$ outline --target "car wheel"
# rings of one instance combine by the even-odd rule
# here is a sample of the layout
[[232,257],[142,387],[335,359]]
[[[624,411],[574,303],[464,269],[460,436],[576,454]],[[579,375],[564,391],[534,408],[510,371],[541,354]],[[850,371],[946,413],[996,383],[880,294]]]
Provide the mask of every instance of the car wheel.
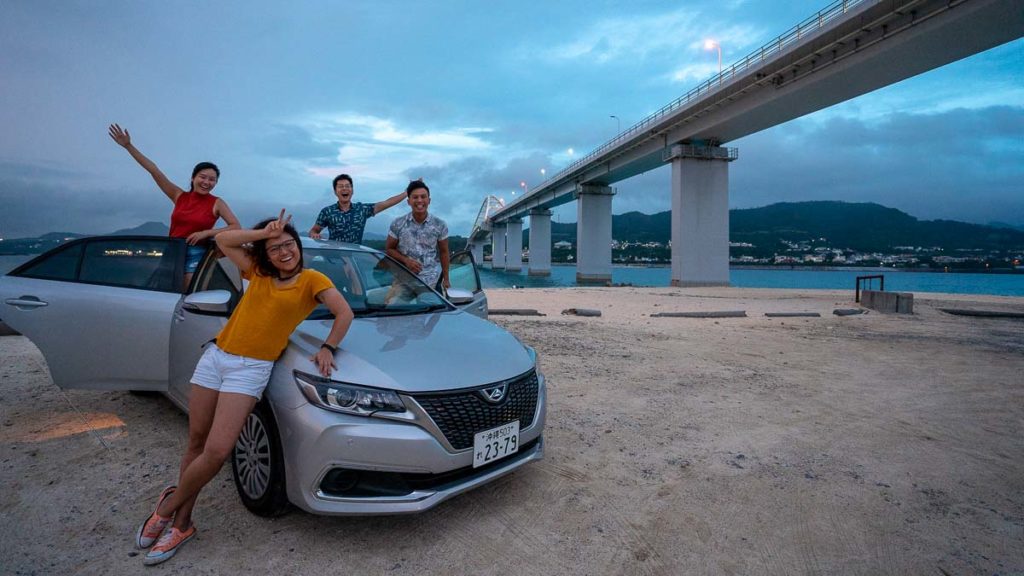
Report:
[[257,515],[267,517],[279,516],[287,511],[289,506],[286,492],[283,455],[277,428],[272,411],[266,401],[261,401],[256,405],[244,424],[233,451],[231,459],[234,482],[240,498],[248,510]]

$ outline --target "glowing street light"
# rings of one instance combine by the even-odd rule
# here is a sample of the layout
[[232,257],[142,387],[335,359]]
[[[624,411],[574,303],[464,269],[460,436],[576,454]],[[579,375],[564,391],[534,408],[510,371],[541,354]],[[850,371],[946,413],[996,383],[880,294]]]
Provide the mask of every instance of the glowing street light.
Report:
[[546,170],[545,168],[541,168],[540,171],[542,178],[546,178]]
[[716,40],[712,39],[707,39],[704,43],[704,50],[711,50],[716,49],[718,56],[718,63],[719,83],[721,83],[722,64],[721,47],[720,43]]
[[522,188],[524,194],[526,194],[528,190],[527,188],[527,184],[525,181],[521,181],[520,183],[520,187]]
[[567,152],[570,158],[574,155],[574,150],[571,146],[570,148],[568,148]]

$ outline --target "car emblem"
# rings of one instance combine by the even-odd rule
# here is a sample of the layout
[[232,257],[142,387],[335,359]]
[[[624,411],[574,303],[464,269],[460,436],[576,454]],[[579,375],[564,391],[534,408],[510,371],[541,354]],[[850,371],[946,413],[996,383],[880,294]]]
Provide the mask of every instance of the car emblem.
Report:
[[507,390],[507,383],[497,387],[484,389],[479,391],[482,398],[489,403],[496,404],[500,402],[505,398]]

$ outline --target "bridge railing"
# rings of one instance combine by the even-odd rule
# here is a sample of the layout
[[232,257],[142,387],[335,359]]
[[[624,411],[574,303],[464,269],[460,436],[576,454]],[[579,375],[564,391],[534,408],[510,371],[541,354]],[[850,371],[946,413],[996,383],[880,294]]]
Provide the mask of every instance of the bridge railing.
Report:
[[504,202],[493,195],[489,195],[484,200],[471,229],[469,238],[473,237],[477,230],[483,229],[484,225],[491,214],[495,213],[504,207]]
[[635,134],[654,124],[684,106],[707,94],[720,88],[727,79],[732,79],[740,72],[761,64],[767,59],[782,53],[785,49],[798,42],[806,35],[824,28],[857,6],[867,3],[877,2],[879,0],[834,0],[832,3],[779,36],[770,41],[691,90],[625,130],[584,156],[570,164],[534,188],[542,188],[550,182],[558,180],[616,146]]

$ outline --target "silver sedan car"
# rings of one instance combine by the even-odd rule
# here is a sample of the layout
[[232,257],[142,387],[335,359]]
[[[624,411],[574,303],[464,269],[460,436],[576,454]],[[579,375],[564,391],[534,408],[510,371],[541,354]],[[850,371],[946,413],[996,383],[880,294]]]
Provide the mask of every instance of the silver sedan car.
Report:
[[[488,305],[470,254],[454,254],[450,274],[453,287],[447,300],[383,253],[366,247],[304,239],[304,264],[329,275],[357,315],[336,357],[337,368],[330,378],[321,377],[310,359],[330,331],[331,313],[321,306],[299,325],[276,364],[267,390],[245,425],[230,461],[237,490],[244,505],[258,515],[282,514],[290,504],[317,514],[362,515],[419,512],[543,457],[547,389],[533,350],[485,319]],[[243,293],[245,284],[230,260],[209,253],[187,287],[182,286],[185,246],[181,239],[133,236],[76,239],[26,263],[0,278],[0,319],[32,340],[44,354],[54,382],[60,387],[162,392],[186,411],[190,376],[206,344],[217,334]]]

